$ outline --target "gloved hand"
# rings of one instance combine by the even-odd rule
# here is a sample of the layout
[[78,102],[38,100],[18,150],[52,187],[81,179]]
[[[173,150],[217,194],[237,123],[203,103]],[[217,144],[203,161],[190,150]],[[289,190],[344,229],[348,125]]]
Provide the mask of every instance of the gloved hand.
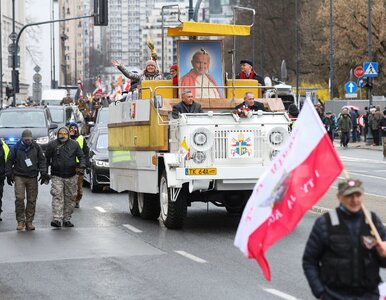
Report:
[[46,184],[48,184],[50,180],[50,176],[46,173],[41,173],[40,178],[39,176],[38,182],[39,180],[41,185]]
[[84,175],[84,169],[80,168],[79,167],[76,171],[76,174],[79,175]]
[[12,175],[7,175],[7,181],[8,185],[12,186],[14,182],[14,176]]

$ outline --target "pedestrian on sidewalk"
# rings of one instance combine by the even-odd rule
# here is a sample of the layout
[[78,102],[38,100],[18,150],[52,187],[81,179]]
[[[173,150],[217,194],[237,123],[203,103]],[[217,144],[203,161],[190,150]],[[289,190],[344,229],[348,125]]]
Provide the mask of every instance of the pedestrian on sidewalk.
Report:
[[382,136],[383,150],[383,160],[386,161],[386,108],[383,112],[383,118],[381,119],[379,128],[380,128]]
[[335,116],[331,113],[333,112],[327,112],[325,117],[323,119],[323,123],[326,130],[332,142],[334,141],[336,127],[335,123]]
[[[22,137],[21,138],[10,151],[6,166],[7,182],[11,186],[15,183],[14,189],[15,193],[15,209],[17,224],[17,230],[23,230],[25,228],[30,231],[35,229],[33,222],[35,214],[37,195],[38,195],[38,176],[40,172],[39,180],[41,184],[48,183],[49,179],[47,171],[46,161],[41,147],[33,139],[31,130],[25,129],[22,133]],[[27,202],[25,205],[25,198],[27,195]]]
[[[47,165],[51,167],[52,182],[51,187],[53,220],[52,218],[51,226],[56,227],[74,227],[74,224],[70,220],[76,203],[77,187],[77,175],[84,175],[85,163],[84,154],[77,142],[69,138],[69,131],[67,127],[62,127],[58,130],[57,139],[50,142],[47,147],[46,153]],[[79,161],[79,166],[77,163],[77,158]]]
[[376,106],[375,109],[375,110],[372,114],[371,124],[371,128],[373,137],[373,142],[374,140],[373,146],[379,146],[380,144],[380,132],[379,128],[380,122],[382,118],[382,115],[380,110],[380,106]]
[[350,136],[350,132],[351,132],[353,126],[350,118],[349,117],[348,111],[347,109],[343,109],[341,116],[338,123],[338,130],[340,130],[341,134],[341,144],[345,149],[346,147],[347,149]]
[[9,152],[9,148],[5,142],[1,139],[0,140],[0,221],[2,221],[1,214],[3,212],[2,207],[2,203],[3,193],[4,183],[6,175],[6,163],[8,158]]
[[365,218],[362,208],[362,204],[364,200],[364,191],[362,181],[349,179],[339,183],[337,196],[340,203],[337,208],[319,217],[313,227],[306,245],[303,257],[303,269],[314,296],[319,299],[328,300],[379,300],[378,286],[381,281],[380,268],[386,268],[386,231],[380,219],[375,213],[371,213],[372,220],[379,233],[382,241],[377,243],[373,236],[371,229]]

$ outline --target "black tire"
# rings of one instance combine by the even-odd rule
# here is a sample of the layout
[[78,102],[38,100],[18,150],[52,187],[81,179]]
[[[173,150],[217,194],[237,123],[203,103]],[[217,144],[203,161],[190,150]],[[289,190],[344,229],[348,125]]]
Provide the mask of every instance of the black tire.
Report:
[[224,197],[224,204],[226,209],[229,214],[242,214],[243,211],[248,200],[250,196],[250,192],[246,191],[236,191],[234,192],[230,192],[225,194]]
[[90,171],[90,186],[91,192],[96,193],[97,193],[101,192],[102,188],[96,181],[95,174],[95,172],[92,168]]
[[164,171],[162,175],[160,180],[159,191],[159,201],[161,208],[160,218],[163,223],[167,228],[172,229],[180,229],[183,227],[187,214],[187,197],[188,193],[187,186],[183,186],[175,202],[171,202],[170,190],[167,186],[167,181],[166,172]]
[[131,214],[136,217],[140,216],[140,214],[138,206],[138,193],[131,191],[128,192],[128,197],[129,209]]
[[160,214],[160,206],[158,200],[158,195],[156,194],[138,193],[138,202],[137,200],[139,213],[142,219],[154,220],[158,219],[158,218]]

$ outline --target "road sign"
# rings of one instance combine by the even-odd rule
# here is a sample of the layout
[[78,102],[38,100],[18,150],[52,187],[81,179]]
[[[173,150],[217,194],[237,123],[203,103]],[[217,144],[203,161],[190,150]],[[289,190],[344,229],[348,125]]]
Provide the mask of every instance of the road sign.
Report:
[[[13,57],[14,56],[10,55],[8,57],[8,67],[10,68],[14,67],[12,65]],[[16,60],[15,65],[16,68],[20,68],[20,56],[16,56]]]
[[361,66],[357,66],[359,67],[356,67],[354,71],[354,75],[358,78],[363,77],[364,75],[364,68]]
[[33,78],[34,82],[38,83],[41,82],[42,78],[41,74],[36,73],[36,74],[33,75]]
[[358,87],[356,83],[352,81],[350,81],[346,83],[344,87],[347,94],[352,94],[356,92]]
[[357,94],[355,93],[346,93],[345,96],[347,98],[357,98]]
[[367,77],[378,77],[378,63],[376,62],[365,62],[364,65],[364,76]]
[[[8,49],[8,51],[11,55],[14,51],[14,47],[15,49],[16,44],[10,43],[12,44],[9,44]],[[17,49],[17,53],[21,52],[20,51],[20,46],[18,45]]]
[[17,33],[13,32],[9,35],[9,38],[12,40],[16,40],[17,38]]
[[361,78],[358,78],[358,82],[357,84],[361,89],[364,85],[364,81],[363,77],[359,77]]

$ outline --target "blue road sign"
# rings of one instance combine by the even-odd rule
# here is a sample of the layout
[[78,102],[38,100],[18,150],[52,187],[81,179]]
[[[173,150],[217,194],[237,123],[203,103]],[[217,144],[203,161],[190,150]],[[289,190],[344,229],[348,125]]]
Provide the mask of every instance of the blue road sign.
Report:
[[351,94],[356,92],[358,87],[356,83],[352,81],[350,81],[346,83],[344,87],[346,92],[346,93]]
[[364,85],[364,81],[363,77],[362,77],[358,78],[357,86],[358,85],[361,89]]
[[378,77],[378,63],[376,62],[365,62],[364,65],[364,76],[367,77]]

